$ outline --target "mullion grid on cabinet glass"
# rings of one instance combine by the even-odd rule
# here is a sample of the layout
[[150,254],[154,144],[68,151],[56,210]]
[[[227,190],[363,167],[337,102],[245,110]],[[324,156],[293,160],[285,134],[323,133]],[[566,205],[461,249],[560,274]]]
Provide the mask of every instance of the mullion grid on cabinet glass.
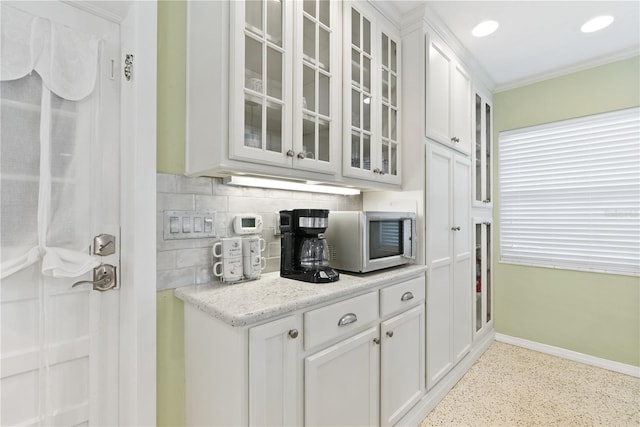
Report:
[[328,0],[308,0],[304,2],[303,15],[303,60],[302,93],[303,99],[302,132],[303,150],[306,158],[327,162],[330,162],[330,140],[331,118],[330,104],[332,79],[330,59],[331,39],[332,35],[330,17],[330,9]]
[[382,94],[381,98],[382,104],[381,166],[382,172],[386,174],[397,175],[397,163],[398,143],[397,124],[399,119],[398,108],[398,66],[397,43],[384,33],[382,33],[381,57],[382,61],[381,68],[381,88]]
[[367,170],[371,170],[371,144],[372,140],[371,123],[371,107],[373,103],[371,89],[371,66],[372,62],[371,51],[371,22],[359,13],[356,9],[352,8],[351,15],[352,23],[351,54],[351,145],[351,167]]
[[244,146],[275,152],[282,152],[283,117],[285,108],[283,87],[284,61],[285,54],[283,48],[284,26],[283,19],[285,3],[270,1],[246,1],[245,6],[245,82],[244,86],[245,100],[244,113],[245,133]]

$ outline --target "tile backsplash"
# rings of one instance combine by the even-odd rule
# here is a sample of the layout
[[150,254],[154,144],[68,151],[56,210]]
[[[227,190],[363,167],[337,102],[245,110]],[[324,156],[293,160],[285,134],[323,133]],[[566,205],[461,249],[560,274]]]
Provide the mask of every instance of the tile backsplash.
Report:
[[[280,237],[275,235],[276,219],[277,212],[284,209],[305,208],[314,208],[334,210],[362,210],[362,195],[348,196],[229,186],[223,184],[220,178],[193,178],[177,175],[157,173],[157,289],[162,290],[219,280],[212,275],[213,260],[212,245],[221,238],[233,236],[232,222],[235,215],[242,213],[256,213],[262,216],[264,225],[262,235],[266,242],[266,248],[263,254],[268,262],[265,272],[279,271],[280,262]],[[173,240],[163,240],[163,211],[216,211],[215,229],[216,238]]]

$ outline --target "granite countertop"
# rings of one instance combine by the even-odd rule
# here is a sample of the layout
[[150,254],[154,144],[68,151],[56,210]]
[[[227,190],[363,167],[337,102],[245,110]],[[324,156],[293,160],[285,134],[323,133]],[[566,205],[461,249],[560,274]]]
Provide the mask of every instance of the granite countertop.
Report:
[[408,265],[366,274],[352,274],[340,273],[340,278],[337,282],[320,284],[304,282],[280,277],[279,272],[267,273],[257,280],[229,284],[216,282],[179,288],[175,290],[175,296],[187,303],[194,305],[204,312],[232,326],[246,326],[307,307],[352,295],[356,295],[368,290],[373,290],[387,284],[391,281],[395,283],[415,277],[427,270],[426,266],[418,265]]

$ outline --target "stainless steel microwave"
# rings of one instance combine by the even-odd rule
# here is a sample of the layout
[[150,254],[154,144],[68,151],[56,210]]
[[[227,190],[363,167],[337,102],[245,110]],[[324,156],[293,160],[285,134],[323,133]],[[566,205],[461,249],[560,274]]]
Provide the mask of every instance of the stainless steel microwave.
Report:
[[329,263],[332,268],[346,271],[363,273],[372,271],[411,263],[415,261],[417,240],[416,227],[416,213],[402,212],[349,211],[330,211],[328,225],[325,236],[329,250]]

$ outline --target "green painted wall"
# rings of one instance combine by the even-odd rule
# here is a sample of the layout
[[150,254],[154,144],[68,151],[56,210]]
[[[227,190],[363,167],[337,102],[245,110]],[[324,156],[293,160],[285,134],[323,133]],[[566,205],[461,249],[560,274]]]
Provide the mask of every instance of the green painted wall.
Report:
[[171,0],[158,2],[158,53],[157,58],[158,64],[157,77],[158,81],[157,102],[157,170],[164,173],[183,174],[185,169],[185,150],[186,73],[186,1]]
[[[591,273],[503,264],[494,262],[495,293],[495,328],[497,332],[640,367],[640,279],[636,277]],[[494,163],[494,182],[498,183],[498,163],[499,155],[498,132],[523,127],[631,107],[640,105],[640,56],[500,93],[494,94]],[[499,261],[499,193],[495,196],[494,259]]]
[[[157,172],[184,174],[184,163],[186,92],[186,2],[173,0],[158,2],[158,53],[157,160]],[[172,289],[157,293],[157,426],[184,426],[184,332],[183,303],[174,297]]]

